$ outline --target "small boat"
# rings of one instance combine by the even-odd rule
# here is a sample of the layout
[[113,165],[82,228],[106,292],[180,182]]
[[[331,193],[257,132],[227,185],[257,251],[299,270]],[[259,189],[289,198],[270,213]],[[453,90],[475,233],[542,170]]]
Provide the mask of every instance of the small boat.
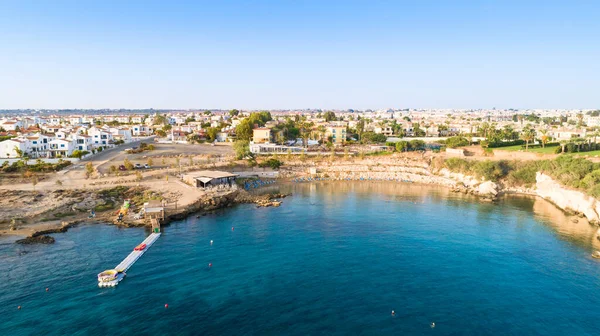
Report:
[[106,270],[98,274],[98,281],[101,282],[107,282],[112,281],[116,279],[119,272],[113,269],[109,270]]
[[145,249],[146,248],[146,244],[141,244],[137,246],[134,249],[134,251],[141,251]]
[[113,287],[117,285],[125,276],[126,274],[117,270],[113,269],[109,269],[111,270],[106,270],[98,274],[98,286],[101,287]]
[[600,259],[600,251],[594,251],[596,252],[592,253],[592,257],[598,259]]

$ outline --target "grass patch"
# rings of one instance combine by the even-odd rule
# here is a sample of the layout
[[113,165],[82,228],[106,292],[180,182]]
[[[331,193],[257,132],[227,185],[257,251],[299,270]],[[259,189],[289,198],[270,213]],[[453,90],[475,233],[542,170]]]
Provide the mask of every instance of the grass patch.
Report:
[[115,208],[115,204],[114,202],[109,200],[104,204],[99,205],[95,206],[94,210],[97,212],[112,210]]
[[543,147],[535,148],[530,148],[526,151],[525,150],[522,146],[523,145],[513,145],[515,146],[510,146],[504,147],[492,148],[495,150],[514,151],[518,151],[535,153],[548,154],[554,154],[556,149],[556,146],[552,147],[548,147],[542,148]]
[[584,152],[579,152],[567,153],[570,154],[578,156],[596,156],[600,155],[600,150],[596,150],[592,151]]
[[63,213],[56,213],[52,215],[56,218],[55,219],[65,218],[63,217],[73,216],[77,214],[74,212],[65,212]]

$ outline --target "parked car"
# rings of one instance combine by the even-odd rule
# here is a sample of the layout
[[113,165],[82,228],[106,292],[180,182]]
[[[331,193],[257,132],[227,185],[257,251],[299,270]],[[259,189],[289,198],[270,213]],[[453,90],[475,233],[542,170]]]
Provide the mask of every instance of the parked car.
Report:
[[151,167],[149,164],[145,164],[144,167],[146,169],[150,169]]
[[117,168],[121,171],[125,171],[126,169],[125,165],[121,165]]
[[141,164],[137,163],[136,163],[134,167],[136,168],[134,169],[142,169],[143,167]]

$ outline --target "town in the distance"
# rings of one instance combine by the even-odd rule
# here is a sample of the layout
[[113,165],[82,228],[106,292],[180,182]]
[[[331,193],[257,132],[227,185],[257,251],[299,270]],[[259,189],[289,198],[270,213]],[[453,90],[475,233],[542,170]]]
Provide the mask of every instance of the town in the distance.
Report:
[[[249,142],[244,144],[250,152],[255,154],[320,152],[343,147],[352,152],[399,151],[452,148],[478,143],[485,148],[519,146],[518,150],[549,153],[592,150],[597,148],[580,146],[582,143],[595,142],[600,122],[600,110],[518,109],[477,109],[471,110],[437,109],[337,110],[322,110],[318,109],[257,111],[223,110],[200,110],[0,110],[0,159],[82,158],[145,137],[154,136],[154,142],[170,142],[182,144]],[[449,137],[461,137],[451,139],[450,143],[445,143]]]

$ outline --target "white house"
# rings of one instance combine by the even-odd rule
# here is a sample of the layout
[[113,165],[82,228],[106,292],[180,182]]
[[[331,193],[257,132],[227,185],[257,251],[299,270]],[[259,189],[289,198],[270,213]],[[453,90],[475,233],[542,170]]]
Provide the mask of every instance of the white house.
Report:
[[10,139],[0,142],[0,158],[15,158],[20,157],[16,149],[20,150],[23,154],[27,152],[27,143],[25,140],[15,139]]
[[113,142],[113,138],[112,133],[103,129],[97,128],[98,127],[93,127],[88,130],[88,135],[92,136],[92,141],[93,145],[95,148],[112,146]]
[[86,151],[91,152],[93,148],[92,137],[88,135],[78,134],[74,135],[73,136],[74,150]]
[[67,157],[71,155],[74,149],[74,146],[72,141],[65,139],[57,139],[50,141],[49,145],[50,157],[54,158],[59,157]]
[[153,132],[152,131],[148,126],[141,124],[137,124],[139,125],[133,125],[131,128],[132,137],[133,136],[137,137],[142,136],[146,136],[151,134]]
[[72,116],[68,118],[70,124],[73,125],[78,125],[82,123],[82,117],[80,116]]
[[120,123],[129,123],[130,121],[130,120],[129,116],[120,116],[116,117],[116,120]]
[[21,121],[13,120],[9,120],[4,122],[0,125],[4,130],[9,131],[14,131],[18,128],[21,129],[23,128],[23,124]]
[[143,116],[136,115],[131,117],[131,122],[135,124],[139,124],[143,123],[144,119],[144,116]]
[[25,139],[27,140],[27,152],[31,158],[38,158],[47,157],[49,149],[49,144],[53,139],[53,138],[43,134],[39,133],[35,133],[35,134],[27,136]]
[[125,127],[115,128],[114,127],[107,130],[111,133],[114,140],[122,140],[125,142],[131,142],[132,140],[132,133],[130,129]]

